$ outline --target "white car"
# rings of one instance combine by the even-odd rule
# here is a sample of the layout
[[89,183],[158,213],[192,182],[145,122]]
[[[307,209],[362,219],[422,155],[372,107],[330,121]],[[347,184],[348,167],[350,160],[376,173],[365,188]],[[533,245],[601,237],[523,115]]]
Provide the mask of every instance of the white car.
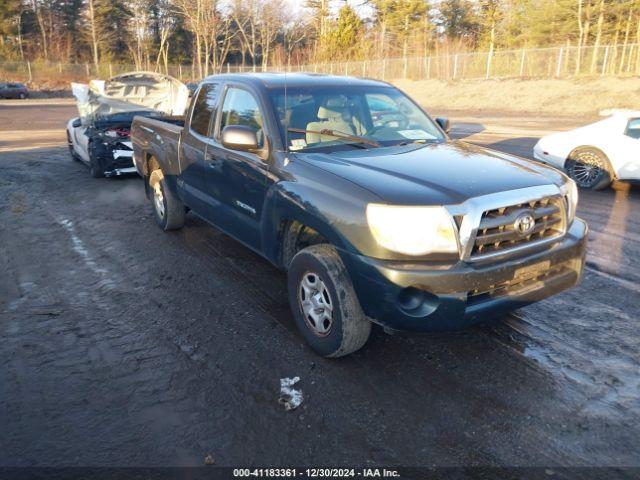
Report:
[[581,188],[599,190],[608,187],[613,180],[640,181],[640,110],[611,110],[600,113],[609,117],[592,124],[569,131],[549,135],[540,139],[534,147],[533,154],[535,159],[564,170]]
[[131,124],[135,116],[159,117],[178,116],[183,115],[189,98],[189,90],[181,81],[169,76],[152,72],[131,72],[114,77],[107,81],[93,80],[88,84],[72,83],[72,91],[77,101],[80,116],[69,121],[67,125],[67,140],[72,157],[87,164],[93,177],[113,176],[136,172],[133,162],[133,152],[130,137]]

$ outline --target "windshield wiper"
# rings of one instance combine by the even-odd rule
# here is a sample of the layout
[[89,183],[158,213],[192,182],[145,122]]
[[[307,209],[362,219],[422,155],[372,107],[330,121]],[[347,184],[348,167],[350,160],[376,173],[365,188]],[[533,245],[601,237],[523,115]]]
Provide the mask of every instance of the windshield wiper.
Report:
[[287,131],[295,133],[309,133],[321,135],[325,135],[333,137],[338,139],[357,143],[358,144],[363,144],[370,145],[376,147],[382,146],[377,142],[360,136],[346,134],[335,130],[327,129],[323,129],[319,131],[301,129],[293,128],[288,128]]

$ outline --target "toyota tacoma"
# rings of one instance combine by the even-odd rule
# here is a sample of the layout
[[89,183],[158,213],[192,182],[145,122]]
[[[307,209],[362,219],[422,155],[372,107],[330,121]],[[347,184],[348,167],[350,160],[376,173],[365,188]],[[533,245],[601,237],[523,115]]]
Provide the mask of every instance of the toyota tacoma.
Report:
[[133,158],[153,207],[157,224],[164,230],[180,229],[189,211],[223,231],[287,272],[288,294],[295,322],[309,345],[322,356],[337,357],[354,352],[367,342],[373,322],[389,330],[435,331],[456,330],[568,289],[578,283],[584,266],[587,224],[575,216],[578,196],[574,182],[560,172],[541,164],[450,139],[446,118],[434,120],[400,90],[380,81],[308,74],[242,74],[209,76],[200,85],[183,120],[170,122],[137,116],[132,123]]

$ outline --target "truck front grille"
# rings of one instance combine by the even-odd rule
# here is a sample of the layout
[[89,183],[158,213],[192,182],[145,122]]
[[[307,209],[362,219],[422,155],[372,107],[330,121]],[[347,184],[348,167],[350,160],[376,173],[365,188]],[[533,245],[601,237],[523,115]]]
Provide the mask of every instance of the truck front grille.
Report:
[[[566,209],[564,200],[558,196],[493,209],[483,212],[471,253],[471,259],[475,260],[501,253],[507,253],[512,250],[533,246],[537,243],[561,237],[566,231]],[[531,228],[522,228],[522,224]]]

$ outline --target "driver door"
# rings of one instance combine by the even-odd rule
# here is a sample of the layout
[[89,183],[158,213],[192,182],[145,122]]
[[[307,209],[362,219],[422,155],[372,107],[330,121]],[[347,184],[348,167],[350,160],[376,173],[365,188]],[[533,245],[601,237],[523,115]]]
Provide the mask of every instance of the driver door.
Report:
[[259,148],[268,149],[268,143],[264,121],[264,107],[260,104],[259,97],[242,85],[229,85],[225,90],[221,108],[213,131],[214,135],[208,146],[205,161],[207,165],[206,181],[208,190],[215,193],[219,202],[215,216],[217,225],[231,235],[253,249],[259,250],[261,246],[260,228],[265,197],[269,164],[257,153],[240,151],[228,149],[221,144],[221,131],[228,125],[240,125],[252,127],[256,132]]

